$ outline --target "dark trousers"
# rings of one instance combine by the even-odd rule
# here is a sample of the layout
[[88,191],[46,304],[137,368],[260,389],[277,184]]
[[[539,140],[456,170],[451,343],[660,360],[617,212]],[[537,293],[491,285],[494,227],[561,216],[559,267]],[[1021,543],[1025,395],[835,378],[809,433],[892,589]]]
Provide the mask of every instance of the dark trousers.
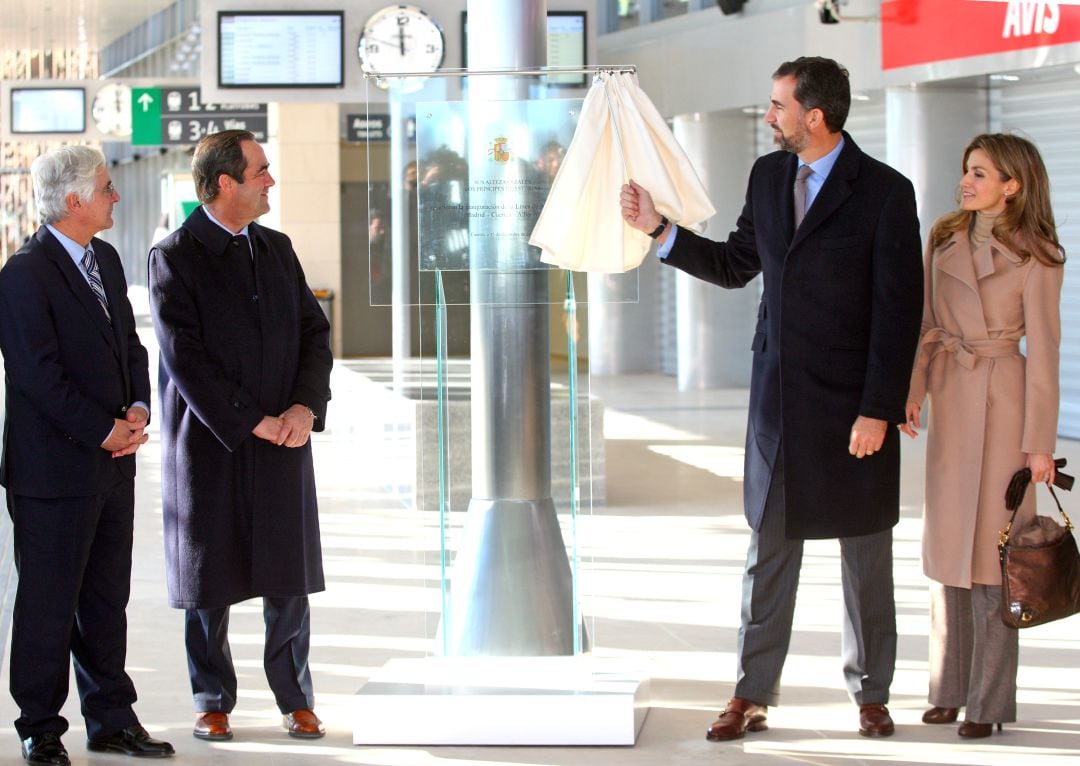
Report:
[[[267,679],[280,711],[286,713],[315,706],[308,659],[310,647],[310,614],[308,598],[304,597],[268,597],[263,599],[265,638],[263,663]],[[195,708],[199,712],[231,712],[237,701],[237,678],[228,641],[229,607],[186,610],[185,640]]]
[[90,497],[53,499],[32,498],[8,493],[8,506],[14,521],[14,556],[19,577],[13,616],[11,640],[10,691],[21,712],[14,725],[21,739],[48,732],[64,733],[69,722],[59,714],[69,692],[70,657],[73,662],[88,737],[112,734],[137,722],[132,706],[136,699],[135,687],[125,671],[127,631],[126,611],[130,590],[134,498],[132,481],[124,481],[106,493]]
[[[784,473],[782,461],[774,469],[761,529],[752,533],[743,580],[742,614],[737,647],[738,668],[735,695],[766,705],[778,704],[781,674],[790,643],[804,541],[785,538]],[[886,703],[894,671],[897,641],[892,564],[892,529],[865,536],[840,538],[843,603],[842,654],[844,678],[850,695],[857,704]]]

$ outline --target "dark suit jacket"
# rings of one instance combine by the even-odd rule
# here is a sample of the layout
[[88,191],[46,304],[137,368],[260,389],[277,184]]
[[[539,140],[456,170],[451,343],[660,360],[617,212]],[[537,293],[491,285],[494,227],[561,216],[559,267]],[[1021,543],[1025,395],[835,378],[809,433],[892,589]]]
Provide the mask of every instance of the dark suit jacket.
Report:
[[293,449],[267,443],[250,433],[264,415],[277,416],[295,402],[309,406],[316,414],[315,431],[324,428],[333,359],[329,347],[329,323],[307,285],[299,262],[287,235],[253,223],[248,227],[257,252],[253,259],[247,242],[232,236],[198,209],[174,232],[151,248],[149,266],[151,307],[160,348],[163,513],[170,604],[179,608],[216,608],[257,596],[299,596],[324,589],[317,503],[311,445]]
[[57,239],[44,226],[0,269],[0,343],[7,376],[3,458],[0,462],[0,482],[15,494],[41,498],[78,497],[99,494],[135,475],[135,455],[115,459],[100,446],[126,407],[136,401],[150,402],[147,352],[137,336],[133,314],[126,295],[126,281],[118,254],[109,244],[96,238],[91,240],[110,307],[112,326],[80,271]]
[[826,538],[869,534],[894,526],[899,514],[899,445],[897,429],[888,427],[883,449],[862,461],[848,454],[850,430],[858,415],[899,423],[903,421],[907,389],[919,332],[923,296],[920,239],[913,188],[903,175],[864,154],[845,132],[845,145],[798,231],[794,234],[793,187],[798,158],[782,150],[759,158],[752,169],[742,215],[726,242],[714,242],[681,228],[666,263],[726,288],[742,287],[760,272],[764,282],[755,337],[745,463],[745,511],[750,524],[758,530],[781,442],[785,469],[786,533],[791,538]]

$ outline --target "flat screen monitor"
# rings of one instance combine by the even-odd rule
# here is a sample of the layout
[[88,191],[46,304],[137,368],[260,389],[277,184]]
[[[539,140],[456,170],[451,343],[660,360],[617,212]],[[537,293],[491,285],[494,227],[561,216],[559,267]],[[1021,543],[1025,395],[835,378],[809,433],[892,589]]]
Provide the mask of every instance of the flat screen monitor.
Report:
[[20,88],[12,87],[10,93],[11,134],[83,133],[86,129],[86,96],[84,88]]
[[[548,10],[547,15],[547,65],[553,67],[583,67],[587,64],[586,39],[586,11],[564,11]],[[585,73],[547,75],[547,84],[565,87],[583,87],[586,83]],[[467,12],[462,10],[462,66],[468,69],[467,52],[468,48],[467,29]]]
[[344,11],[219,11],[218,16],[218,87],[223,88],[341,88],[344,83]]

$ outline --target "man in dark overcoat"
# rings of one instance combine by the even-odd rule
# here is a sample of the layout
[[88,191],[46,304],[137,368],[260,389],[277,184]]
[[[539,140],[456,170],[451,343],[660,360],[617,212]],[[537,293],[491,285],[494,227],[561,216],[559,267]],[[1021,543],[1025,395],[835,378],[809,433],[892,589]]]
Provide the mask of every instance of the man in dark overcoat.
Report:
[[744,209],[726,242],[711,241],[672,224],[655,209],[649,193],[631,181],[621,193],[624,220],[658,239],[665,263],[726,288],[740,288],[762,273],[763,287],[755,334],[745,462],[744,503],[752,533],[745,571],[735,696],[706,734],[710,740],[727,740],[767,728],[767,706],[778,702],[780,677],[789,644],[804,539],[838,538],[841,546],[844,617],[842,644],[844,674],[849,693],[859,707],[859,732],[867,736],[889,736],[895,729],[886,706],[895,663],[896,635],[892,567],[892,529],[899,517],[899,439],[893,424],[903,423],[906,391],[919,333],[923,293],[919,230],[912,184],[898,172],[864,154],[842,129],[850,107],[848,72],[829,58],[806,57],[782,64],[774,75],[770,106],[764,118],[781,150],[758,158],[751,172]]
[[61,146],[33,160],[31,172],[40,227],[0,271],[0,342],[6,373],[6,407],[0,477],[14,524],[14,555],[19,577],[12,620],[10,690],[21,712],[14,725],[22,742],[22,756],[30,763],[66,766],[70,759],[60,737],[69,726],[61,711],[67,697],[72,659],[90,750],[141,756],[168,756],[174,753],[170,744],[150,738],[133,711],[137,691],[125,668],[134,518],[135,451],[146,441],[150,394],[147,352],[138,337],[122,265],[116,250],[95,235],[113,225],[113,207],[120,201],[101,152],[88,146]]
[[151,309],[160,346],[159,390],[162,402],[163,505],[167,574],[171,606],[186,609],[185,641],[196,712],[195,737],[220,741],[233,736],[228,717],[236,702],[237,680],[228,643],[229,605],[262,596],[266,629],[264,670],[290,736],[319,738],[325,730],[313,711],[313,690],[308,662],[310,634],[308,594],[325,589],[310,434],[324,428],[332,363],[328,322],[308,286],[288,236],[254,222],[269,210],[268,191],[275,183],[264,151],[248,131],[229,130],[207,136],[196,147],[192,161],[193,177],[201,204],[177,230],[150,249],[149,266]]

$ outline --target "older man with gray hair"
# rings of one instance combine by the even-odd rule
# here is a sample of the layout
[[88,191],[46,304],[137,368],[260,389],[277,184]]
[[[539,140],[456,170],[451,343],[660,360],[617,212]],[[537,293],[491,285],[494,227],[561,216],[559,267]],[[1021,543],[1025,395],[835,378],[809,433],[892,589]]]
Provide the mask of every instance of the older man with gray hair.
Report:
[[60,712],[66,698],[72,657],[90,750],[156,757],[173,755],[171,744],[150,738],[132,709],[137,693],[125,667],[133,533],[135,452],[146,440],[150,393],[147,352],[138,339],[121,262],[114,248],[94,235],[113,226],[112,211],[119,198],[100,151],[86,146],[63,146],[37,158],[30,167],[41,227],[0,271],[0,344],[6,371],[6,417],[0,475],[14,527],[14,551],[19,577],[11,635],[10,690],[21,711],[15,723],[27,763],[66,766],[70,761],[61,739],[69,724]]

